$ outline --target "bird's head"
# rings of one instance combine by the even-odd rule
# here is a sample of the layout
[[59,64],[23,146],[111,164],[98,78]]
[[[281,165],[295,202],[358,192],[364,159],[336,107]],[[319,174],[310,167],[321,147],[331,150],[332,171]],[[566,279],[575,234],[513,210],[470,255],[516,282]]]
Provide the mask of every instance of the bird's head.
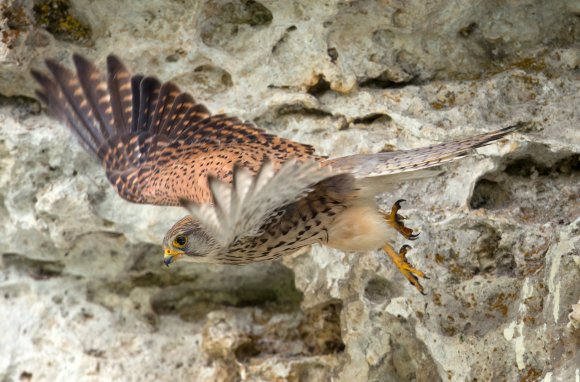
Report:
[[164,262],[167,266],[176,261],[182,261],[204,263],[211,262],[219,250],[219,246],[195,219],[189,215],[176,222],[173,226],[166,234],[163,241],[164,257]]

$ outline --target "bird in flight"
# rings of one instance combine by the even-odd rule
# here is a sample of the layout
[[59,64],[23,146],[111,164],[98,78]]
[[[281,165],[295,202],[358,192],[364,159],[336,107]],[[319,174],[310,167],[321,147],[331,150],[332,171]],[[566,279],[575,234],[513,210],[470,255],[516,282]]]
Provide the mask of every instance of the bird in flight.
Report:
[[418,149],[328,159],[316,154],[313,147],[271,134],[237,118],[221,114],[212,115],[205,106],[171,82],[162,83],[154,76],[132,75],[115,55],[107,57],[107,73],[104,77],[93,63],[76,53],[73,57],[75,72],[52,60],[46,60],[48,73],[33,70],[32,74],[41,87],[36,94],[52,114],[67,125],[87,151],[100,161],[111,184],[124,199],[137,203],[185,207],[190,213],[173,225],[163,240],[164,264],[183,261],[242,265],[275,259],[316,243],[345,251],[371,251],[382,248],[409,282],[423,293],[419,278],[426,278],[425,274],[411,265],[405,256],[410,246],[405,245],[397,252],[391,244],[398,233],[411,241],[419,236],[406,226],[398,213],[402,200],[395,202],[390,212],[378,209],[375,197],[401,181],[425,176],[426,169],[461,158],[476,148],[501,138],[520,127],[516,125],[476,136]]

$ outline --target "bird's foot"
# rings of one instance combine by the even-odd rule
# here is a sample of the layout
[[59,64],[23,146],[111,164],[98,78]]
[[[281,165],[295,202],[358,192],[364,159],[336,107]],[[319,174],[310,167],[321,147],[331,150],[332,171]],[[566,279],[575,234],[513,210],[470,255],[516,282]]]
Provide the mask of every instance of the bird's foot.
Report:
[[401,203],[406,201],[403,199],[398,199],[393,205],[391,209],[390,213],[385,213],[385,218],[388,224],[400,233],[404,237],[409,240],[416,240],[419,236],[419,234],[414,234],[412,229],[405,226],[403,222],[407,217],[397,214],[401,207]]
[[420,293],[425,295],[424,289],[420,283],[418,277],[428,279],[425,273],[413,267],[408,261],[406,257],[407,251],[412,248],[408,245],[404,245],[397,253],[391,245],[387,244],[382,248],[393,261],[399,270],[412,285],[415,286]]

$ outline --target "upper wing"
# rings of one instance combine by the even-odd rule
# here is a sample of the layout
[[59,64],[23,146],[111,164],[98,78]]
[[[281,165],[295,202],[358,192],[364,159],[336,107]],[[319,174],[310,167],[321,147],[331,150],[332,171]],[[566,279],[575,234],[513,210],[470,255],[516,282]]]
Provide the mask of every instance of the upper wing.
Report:
[[315,161],[299,162],[292,160],[282,165],[277,172],[270,161],[265,162],[255,177],[247,170],[241,167],[236,167],[234,171],[233,183],[228,184],[214,178],[210,179],[210,187],[213,200],[213,204],[199,204],[183,199],[182,204],[191,214],[220,245],[224,250],[241,238],[251,236],[258,236],[262,234],[261,230],[270,223],[272,219],[280,217],[277,213],[284,213],[282,208],[297,201],[313,190],[317,184],[327,179],[341,175],[326,167],[322,167]]
[[93,64],[81,56],[74,54],[75,74],[50,59],[46,61],[50,76],[33,70],[33,76],[43,88],[36,93],[54,115],[66,123],[87,150],[101,160],[109,180],[123,198],[133,202],[163,205],[178,205],[181,198],[201,203],[212,201],[207,179],[209,175],[230,182],[235,164],[240,164],[253,173],[257,172],[264,161],[269,160],[275,169],[290,158],[301,160],[319,160],[312,147],[266,133],[253,125],[225,115],[214,115],[171,82],[162,83],[154,77],[132,76],[116,56],[107,57],[107,76],[106,81]]
[[[358,178],[362,178],[407,173],[430,168],[458,159],[467,155],[474,149],[483,146],[501,138],[525,125],[523,122],[518,124],[494,131],[458,140],[436,145],[415,149],[364,155],[353,155],[326,161],[325,163],[332,165],[337,170],[351,173]],[[413,174],[400,176],[402,178],[414,178]]]

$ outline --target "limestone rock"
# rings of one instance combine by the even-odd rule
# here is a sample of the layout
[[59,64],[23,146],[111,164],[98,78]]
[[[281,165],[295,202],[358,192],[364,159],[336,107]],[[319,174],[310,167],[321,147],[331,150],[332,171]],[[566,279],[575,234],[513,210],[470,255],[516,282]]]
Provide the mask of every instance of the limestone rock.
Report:
[[[580,244],[580,34],[579,9],[575,1],[478,2],[464,1],[399,2],[334,0],[330,2],[230,0],[176,1],[4,0],[0,8],[0,380],[317,381],[414,381],[519,380],[569,381],[578,375],[579,356]],[[118,198],[98,165],[78,145],[63,125],[48,117],[35,99],[30,71],[49,57],[70,65],[71,52],[83,53],[102,66],[107,53],[117,53],[131,69],[176,82],[215,112],[224,112],[251,120],[268,131],[316,146],[321,154],[333,156],[419,147],[526,121],[529,128],[447,167],[441,176],[402,184],[378,199],[384,209],[403,197],[410,226],[423,232],[410,253],[411,262],[429,274],[426,297],[409,286],[381,252],[348,254],[317,247],[277,262],[238,267],[179,264],[168,269],[162,265],[160,242],[165,231],[186,212],[182,209],[135,205]]]

